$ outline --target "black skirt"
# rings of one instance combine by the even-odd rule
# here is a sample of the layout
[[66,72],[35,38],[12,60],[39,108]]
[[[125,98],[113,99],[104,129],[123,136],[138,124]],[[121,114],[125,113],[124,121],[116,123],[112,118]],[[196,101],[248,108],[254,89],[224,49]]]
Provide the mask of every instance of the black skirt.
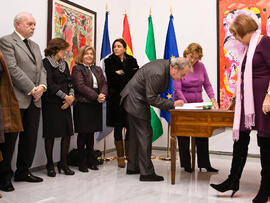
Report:
[[71,109],[70,107],[64,110],[60,109],[63,104],[64,103],[51,103],[43,102],[42,104],[42,108],[43,128],[43,137],[47,138],[56,137],[60,137],[69,136],[73,135],[73,129],[72,118]]
[[96,102],[98,101],[94,101],[90,103],[77,102],[74,106],[73,112],[74,118],[75,133],[87,133],[100,131],[104,130],[102,128],[102,103]]

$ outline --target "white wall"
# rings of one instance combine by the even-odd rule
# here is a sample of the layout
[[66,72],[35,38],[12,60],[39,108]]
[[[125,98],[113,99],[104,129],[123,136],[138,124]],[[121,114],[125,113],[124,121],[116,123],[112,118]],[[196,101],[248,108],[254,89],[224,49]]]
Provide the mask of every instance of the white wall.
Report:
[[[154,29],[157,55],[158,59],[163,57],[165,41],[171,6],[173,11],[175,29],[178,46],[179,55],[181,56],[186,46],[192,42],[196,42],[202,45],[204,53],[202,61],[205,65],[211,82],[216,94],[217,90],[217,52],[216,19],[216,0],[203,0],[205,1],[191,0],[187,1],[171,0],[166,1],[160,0],[139,0],[135,1],[131,0],[110,0],[106,1],[84,0],[70,0],[76,3],[97,12],[97,40],[96,44],[97,54],[97,65],[99,62],[101,44],[103,32],[105,12],[105,6],[107,2],[110,13],[109,18],[109,31],[111,44],[115,38],[120,38],[122,33],[123,13],[127,11],[133,45],[133,49],[134,55],[137,59],[141,67],[145,62],[145,47],[148,23],[149,10],[151,7]],[[40,45],[41,50],[45,50],[47,35],[47,0],[25,0],[23,1],[11,0],[3,2],[0,14],[1,23],[0,36],[13,32],[13,19],[16,14],[21,11],[26,11],[32,13],[37,22],[36,30],[32,39]],[[232,143],[230,129],[225,132],[210,139],[210,150],[219,151],[232,151]],[[33,166],[41,165],[45,164],[45,158],[41,127],[40,129],[37,150]],[[163,119],[164,135],[154,143],[154,146],[159,146],[163,147],[167,146],[167,124]],[[257,145],[253,135],[250,148],[250,153],[257,154],[259,153]],[[111,134],[107,141],[107,148],[113,148],[113,137]],[[55,146],[55,157],[57,162],[59,155],[59,139]],[[95,144],[95,148],[103,149],[103,141]],[[75,146],[76,136],[72,137],[72,147]],[[205,93],[203,98],[207,99]]]
[[[201,61],[205,64],[208,74],[216,95],[217,95],[217,30],[216,21],[217,17],[216,8],[216,0],[206,0],[202,1],[194,0],[183,1],[175,0],[170,0],[166,1],[160,0],[139,0],[135,1],[129,1],[128,19],[130,26],[132,38],[134,55],[137,59],[140,66],[146,62],[145,57],[145,48],[148,24],[149,9],[152,9],[152,16],[155,38],[157,58],[163,58],[166,35],[169,20],[170,10],[171,7],[174,18],[174,24],[178,47],[179,55],[182,56],[183,51],[190,43],[195,42],[199,43],[203,48],[204,55]],[[210,150],[217,151],[232,152],[232,143],[231,129],[227,129],[224,133],[218,135],[210,139]],[[167,123],[163,118],[162,120],[164,133],[162,137],[155,142],[153,146],[163,147],[167,145],[167,134],[168,130]],[[251,137],[251,141],[249,153],[254,154],[259,154],[259,150],[257,146],[255,133],[254,131]],[[204,91],[203,95],[205,100],[209,100]]]

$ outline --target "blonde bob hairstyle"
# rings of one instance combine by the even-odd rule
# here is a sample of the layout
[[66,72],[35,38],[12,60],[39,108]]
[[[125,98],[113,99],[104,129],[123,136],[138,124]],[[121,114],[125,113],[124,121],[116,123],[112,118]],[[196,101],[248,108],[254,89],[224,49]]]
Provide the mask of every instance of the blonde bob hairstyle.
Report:
[[94,48],[89,46],[84,46],[80,48],[79,49],[77,55],[75,58],[75,63],[78,64],[83,64],[83,58],[87,51],[90,50],[93,52],[94,57],[93,64],[96,62],[96,53]]
[[186,58],[188,54],[196,54],[194,53],[198,54],[198,57],[200,58],[198,58],[200,61],[203,56],[203,54],[202,47],[197,43],[192,43],[190,44],[189,44],[187,48],[184,50],[183,55],[185,58]]
[[253,32],[254,32],[258,29],[258,25],[255,20],[251,17],[247,15],[243,14],[240,14],[235,18],[233,22],[229,28],[229,31],[234,35],[238,35],[242,38],[247,34]]

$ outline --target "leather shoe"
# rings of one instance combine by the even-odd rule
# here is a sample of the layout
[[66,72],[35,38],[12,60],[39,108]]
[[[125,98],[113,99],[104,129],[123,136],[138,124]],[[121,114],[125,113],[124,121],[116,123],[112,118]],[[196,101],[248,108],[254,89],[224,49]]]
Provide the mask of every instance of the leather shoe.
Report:
[[10,179],[6,179],[2,181],[1,180],[0,186],[0,190],[7,192],[14,191],[15,190],[12,184]]
[[[219,170],[214,168],[210,166],[205,168],[207,171],[208,172],[218,172]],[[201,173],[202,169],[202,168],[199,168]]]
[[31,182],[35,183],[33,182],[42,182],[43,180],[42,178],[35,176],[30,173],[26,174],[28,175],[16,175],[15,173],[14,181],[20,182],[19,181]]
[[189,173],[192,173],[193,171],[191,167],[185,167],[184,170],[185,171]]
[[154,173],[150,175],[140,175],[140,181],[164,181],[164,178],[161,176],[157,175]]
[[130,175],[135,174],[140,174],[140,170],[134,170],[136,171],[128,170],[127,169],[126,174]]

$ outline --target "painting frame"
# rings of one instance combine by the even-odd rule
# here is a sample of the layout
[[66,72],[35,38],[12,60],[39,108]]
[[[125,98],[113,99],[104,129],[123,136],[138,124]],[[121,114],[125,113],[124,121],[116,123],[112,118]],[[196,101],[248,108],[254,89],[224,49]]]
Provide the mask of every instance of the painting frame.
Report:
[[[233,51],[228,49],[229,45],[230,47],[236,46],[232,42],[233,37],[230,37],[229,28],[230,23],[233,22],[233,15],[237,16],[237,13],[246,12],[252,17],[256,18],[256,20],[263,35],[269,35],[270,30],[269,27],[269,23],[270,9],[267,9],[270,5],[266,0],[216,0],[217,18],[217,75],[218,81],[217,79],[218,92],[217,90],[218,100],[221,108],[225,108],[229,103],[230,98],[235,90],[238,72],[238,68],[244,53],[243,48],[238,44],[238,49]],[[239,56],[236,61],[232,62],[231,58],[234,52],[243,53],[241,57]],[[230,39],[231,45],[227,44]]]
[[78,49],[83,46],[86,45],[90,46],[96,49],[96,33],[97,15],[95,11],[89,9],[75,3],[71,2],[67,0],[48,0],[48,20],[47,41],[47,45],[52,38],[59,37],[65,39],[70,45],[67,51],[66,60],[71,69],[75,64],[74,62]]

